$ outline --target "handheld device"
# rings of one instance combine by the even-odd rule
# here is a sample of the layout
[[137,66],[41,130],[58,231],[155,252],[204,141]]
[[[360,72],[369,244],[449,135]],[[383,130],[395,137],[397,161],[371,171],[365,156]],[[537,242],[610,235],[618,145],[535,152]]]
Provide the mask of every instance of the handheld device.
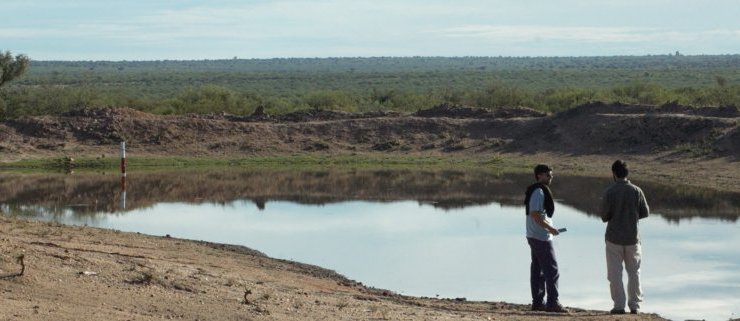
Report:
[[567,231],[567,228],[561,228],[557,230],[559,231],[557,232],[562,233]]

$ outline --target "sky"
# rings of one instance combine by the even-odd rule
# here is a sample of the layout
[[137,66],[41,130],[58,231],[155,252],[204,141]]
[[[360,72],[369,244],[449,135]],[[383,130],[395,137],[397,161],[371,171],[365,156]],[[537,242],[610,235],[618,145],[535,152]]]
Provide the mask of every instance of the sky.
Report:
[[597,56],[665,54],[679,52],[683,54],[740,54],[740,0],[559,0],[555,1],[515,0],[244,0],[128,0],[124,1],[88,0],[2,0],[0,14],[0,50],[26,54],[34,60],[134,60],[314,57],[435,56]]

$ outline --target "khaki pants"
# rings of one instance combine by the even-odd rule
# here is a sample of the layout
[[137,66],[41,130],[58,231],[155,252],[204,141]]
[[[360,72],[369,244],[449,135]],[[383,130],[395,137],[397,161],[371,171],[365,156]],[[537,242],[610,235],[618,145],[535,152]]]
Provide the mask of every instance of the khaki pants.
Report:
[[[640,283],[641,247],[639,243],[634,245],[625,246],[616,244],[606,241],[606,250],[607,272],[610,285],[611,297],[614,303],[614,309],[624,309],[627,302],[630,310],[638,310],[643,299],[643,295]],[[629,302],[626,301],[622,274],[623,268],[626,269],[628,277],[628,284],[627,291]]]

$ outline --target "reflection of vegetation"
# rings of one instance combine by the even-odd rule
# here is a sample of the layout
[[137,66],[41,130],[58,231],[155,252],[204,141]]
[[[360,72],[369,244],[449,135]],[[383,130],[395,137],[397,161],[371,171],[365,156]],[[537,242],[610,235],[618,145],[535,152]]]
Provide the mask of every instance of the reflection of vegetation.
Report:
[[[524,187],[531,182],[530,174],[499,174],[491,172],[443,170],[355,170],[351,169],[299,171],[272,169],[248,170],[224,169],[205,171],[130,173],[127,182],[127,211],[152,206],[160,202],[214,203],[223,204],[242,199],[252,200],[259,209],[269,205],[269,201],[291,201],[306,204],[319,204],[352,200],[385,201],[412,200],[446,209],[458,208],[495,202],[517,206],[521,205]],[[11,214],[33,216],[42,213],[51,216],[71,215],[80,216],[93,216],[100,213],[120,212],[121,188],[119,175],[82,174],[64,175],[0,173],[0,210]],[[678,187],[638,182],[645,191],[652,210],[671,220],[693,217],[710,217],[734,221],[740,217],[740,194],[696,188]],[[554,188],[555,198],[593,216],[598,209],[600,194],[610,183],[608,179],[576,176],[559,176]]]
[[670,220],[678,220],[684,217],[691,217],[714,216],[730,220],[737,220],[740,215],[740,195],[736,193],[721,192],[714,190],[692,187],[677,187],[664,185],[650,184],[645,184],[644,189],[646,193],[651,193],[661,196],[655,210],[661,212],[662,215]]
[[[642,181],[638,179],[633,182],[641,187],[645,193],[652,212],[658,213],[668,220],[677,221],[683,218],[698,217],[711,217],[734,221],[740,218],[740,193],[726,192],[697,187],[665,185]],[[559,176],[556,183],[555,190],[556,196],[566,203],[590,215],[598,215],[600,195],[612,182],[607,178],[575,177]]]

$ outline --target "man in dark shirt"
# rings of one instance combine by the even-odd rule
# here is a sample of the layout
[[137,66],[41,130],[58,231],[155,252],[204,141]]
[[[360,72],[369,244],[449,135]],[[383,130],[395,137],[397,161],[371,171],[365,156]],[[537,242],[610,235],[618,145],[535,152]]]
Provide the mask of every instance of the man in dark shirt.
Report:
[[[640,281],[641,247],[637,221],[649,215],[649,208],[643,192],[638,186],[632,184],[627,178],[629,172],[626,162],[617,159],[612,166],[612,172],[615,183],[608,188],[603,195],[601,207],[601,218],[607,225],[605,237],[606,243],[607,272],[610,285],[611,297],[614,303],[611,314],[624,314],[626,303],[633,314],[637,314],[643,297]],[[628,303],[625,294],[622,279],[623,263],[628,275]]]

